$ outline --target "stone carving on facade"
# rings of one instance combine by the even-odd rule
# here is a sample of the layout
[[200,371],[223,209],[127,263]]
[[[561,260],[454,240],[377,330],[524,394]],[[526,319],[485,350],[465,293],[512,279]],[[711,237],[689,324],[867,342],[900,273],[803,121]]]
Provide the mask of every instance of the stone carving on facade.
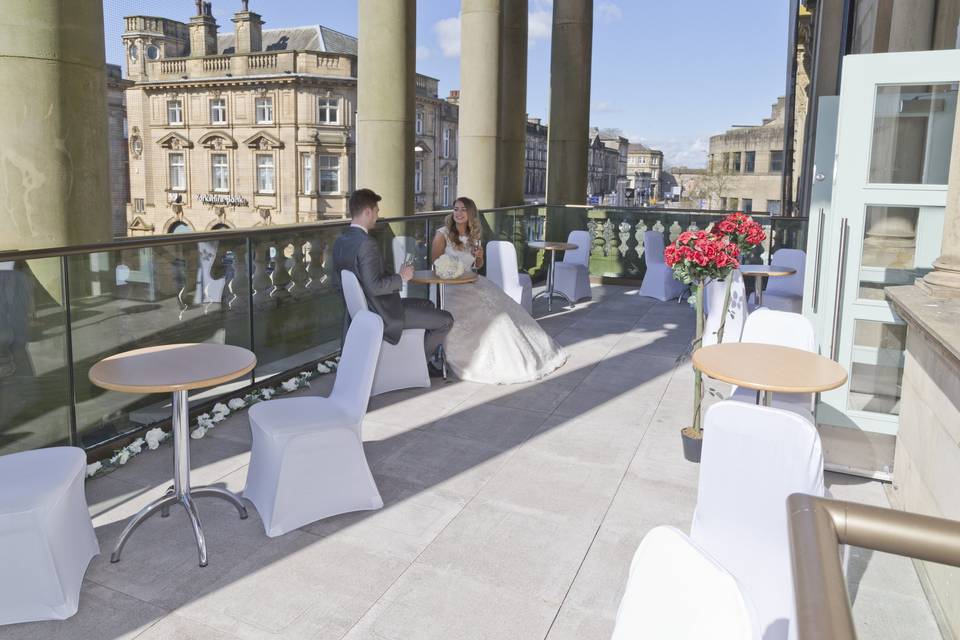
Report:
[[157,141],[157,144],[161,147],[167,149],[177,150],[193,148],[194,144],[193,142],[176,132],[171,132]]
[[265,150],[280,149],[284,148],[282,141],[265,132],[259,132],[243,141],[243,144],[249,148],[259,150]]

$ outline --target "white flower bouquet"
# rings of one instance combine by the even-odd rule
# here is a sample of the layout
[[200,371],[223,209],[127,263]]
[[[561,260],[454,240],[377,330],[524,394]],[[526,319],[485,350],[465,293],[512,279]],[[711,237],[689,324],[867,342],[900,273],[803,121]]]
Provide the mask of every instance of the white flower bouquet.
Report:
[[466,269],[465,265],[459,260],[448,255],[444,254],[439,257],[433,262],[434,271],[439,278],[446,279],[451,279],[460,277],[465,273]]

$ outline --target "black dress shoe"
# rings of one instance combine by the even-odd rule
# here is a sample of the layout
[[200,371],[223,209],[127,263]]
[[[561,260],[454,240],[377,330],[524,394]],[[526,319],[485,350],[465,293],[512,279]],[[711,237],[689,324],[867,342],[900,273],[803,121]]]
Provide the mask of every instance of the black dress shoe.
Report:
[[428,362],[427,366],[428,368],[428,372],[430,377],[438,378],[442,378],[443,374],[442,369],[436,366],[432,363]]

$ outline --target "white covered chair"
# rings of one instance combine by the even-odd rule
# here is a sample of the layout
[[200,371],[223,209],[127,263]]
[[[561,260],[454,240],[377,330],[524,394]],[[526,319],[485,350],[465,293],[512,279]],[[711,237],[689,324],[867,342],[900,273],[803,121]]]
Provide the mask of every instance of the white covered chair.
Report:
[[814,426],[796,414],[778,409],[725,400],[711,406],[705,416],[703,445],[699,477],[698,496],[691,529],[691,539],[735,576],[755,608],[758,624],[764,640],[779,640],[794,636],[796,623],[786,501],[789,494],[796,493],[824,496],[823,461],[820,438]]
[[312,396],[273,400],[256,404],[249,411],[252,440],[251,455],[244,496],[255,505],[269,537],[276,537],[312,522],[342,513],[382,508],[383,503],[365,457],[361,435],[362,422],[366,412],[383,332],[383,321],[376,314],[363,310],[355,316],[348,331],[332,392],[328,398]]
[[555,263],[554,284],[555,290],[564,294],[571,302],[575,303],[582,299],[588,299],[592,297],[589,275],[589,260],[591,245],[591,238],[588,231],[580,230],[574,230],[569,233],[567,242],[577,245],[578,249],[566,251],[563,260]]
[[92,557],[99,554],[99,546],[91,521],[85,496],[86,454],[77,447],[53,447],[0,456],[0,625],[32,621],[68,619],[77,612],[83,576]]
[[[407,256],[416,256],[416,242],[413,237],[405,236],[395,236],[392,240],[392,253],[394,269],[394,273],[399,273],[404,264],[407,262]],[[408,291],[408,282],[403,282],[400,293],[401,297],[407,297]]]
[[650,230],[644,233],[644,245],[643,249],[646,271],[640,289],[640,295],[654,298],[663,301],[679,298],[688,287],[674,278],[672,269],[666,265],[664,257],[665,244],[663,234],[659,232]]
[[512,243],[504,241],[489,241],[486,247],[486,278],[494,283],[532,315],[532,282],[529,274],[518,272],[516,249]]
[[[763,293],[763,306],[771,309],[798,313],[802,312],[802,304],[806,255],[803,250],[785,248],[776,250],[771,259],[771,265],[796,269],[795,275],[768,278],[766,287]],[[756,293],[751,293],[751,305],[756,303]]]
[[[807,318],[797,313],[778,311],[765,308],[760,308],[751,313],[744,324],[741,341],[790,347],[815,353],[817,349],[814,327]],[[813,411],[813,394],[796,394],[774,393],[772,397],[772,406],[797,413],[812,423],[815,423]],[[734,387],[729,399],[753,404],[756,399],[756,391],[750,389]]]
[[663,638],[673,640],[753,640],[758,637],[751,606],[734,577],[683,533],[674,527],[660,526],[652,529],[644,537],[633,558],[625,591],[618,612],[612,640],[627,640]]
[[[372,396],[395,390],[401,389],[431,386],[424,350],[425,329],[404,329],[399,342],[395,345],[383,340],[373,383]],[[359,281],[353,273],[343,269],[341,273],[341,281],[347,312],[352,320],[362,311],[368,310],[366,298]]]
[[[742,275],[738,270],[734,270],[731,294],[723,337],[723,343],[740,342],[743,327],[748,315],[745,287]],[[726,286],[726,280],[711,280],[705,287],[706,318],[702,345],[706,346],[718,343],[718,334],[723,314],[723,308]]]

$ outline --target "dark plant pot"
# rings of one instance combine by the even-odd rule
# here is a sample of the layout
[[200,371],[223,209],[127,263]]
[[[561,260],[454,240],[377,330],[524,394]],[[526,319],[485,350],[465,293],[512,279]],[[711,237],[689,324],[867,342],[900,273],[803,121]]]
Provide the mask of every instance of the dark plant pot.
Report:
[[702,430],[698,433],[694,431],[691,427],[684,427],[681,431],[684,458],[688,461],[695,463],[699,463],[701,459],[702,443]]

